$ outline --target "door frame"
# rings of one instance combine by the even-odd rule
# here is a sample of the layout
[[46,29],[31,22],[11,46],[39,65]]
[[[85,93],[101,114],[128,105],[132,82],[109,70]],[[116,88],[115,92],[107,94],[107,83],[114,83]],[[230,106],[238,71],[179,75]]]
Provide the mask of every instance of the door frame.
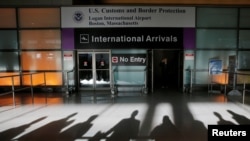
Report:
[[[111,51],[109,50],[77,50],[76,53],[76,67],[77,65],[76,70],[76,82],[78,90],[110,90],[111,88]],[[80,61],[79,63],[79,54],[85,54],[83,53],[88,53],[92,54],[92,69],[91,67],[92,72],[93,82],[93,86],[91,87],[81,87],[80,84],[80,80],[79,71],[80,73],[79,65]],[[109,64],[108,62],[109,68],[108,66],[109,72],[109,80],[110,82],[109,87],[97,87],[96,81],[95,80],[97,79],[96,70],[96,54],[102,54],[100,53],[104,53],[109,55]]]
[[[159,59],[165,55],[171,54],[174,53],[173,57],[172,55],[172,60],[168,60],[173,62],[170,63],[174,64],[174,63],[176,64],[176,68],[177,70],[175,74],[174,73],[175,78],[170,78],[170,80],[176,80],[173,82],[168,82],[173,85],[169,88],[178,89],[182,88],[183,84],[183,50],[177,50],[159,49],[152,49],[151,60],[152,58],[152,63],[149,63],[150,66],[151,64],[152,72],[152,77],[151,75],[152,83],[152,87],[151,85],[152,90],[151,91],[153,92],[158,89],[160,89],[160,86],[158,86],[158,82],[160,82],[160,81],[156,79],[159,79],[159,75],[157,78],[156,73],[157,75],[161,72],[157,72],[160,70],[155,68],[160,65],[159,64]],[[169,67],[172,66],[174,65],[169,65]],[[173,68],[172,71],[173,73]],[[157,88],[156,86],[157,84]]]

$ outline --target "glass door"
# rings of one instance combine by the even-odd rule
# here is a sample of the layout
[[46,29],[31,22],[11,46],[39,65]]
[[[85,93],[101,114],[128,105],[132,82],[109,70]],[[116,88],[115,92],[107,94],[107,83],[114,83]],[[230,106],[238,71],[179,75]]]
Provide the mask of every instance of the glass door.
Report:
[[110,53],[108,52],[78,52],[78,75],[79,89],[94,89],[92,90],[99,89],[109,89],[110,87]]

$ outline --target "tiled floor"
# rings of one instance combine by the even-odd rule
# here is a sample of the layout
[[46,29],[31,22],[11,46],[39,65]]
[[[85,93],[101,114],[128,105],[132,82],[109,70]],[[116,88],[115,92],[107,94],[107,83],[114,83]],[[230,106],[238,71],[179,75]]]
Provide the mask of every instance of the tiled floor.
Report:
[[208,94],[205,92],[196,92],[192,94],[185,94],[181,92],[162,89],[150,94],[141,96],[140,93],[131,92],[121,93],[116,98],[112,99],[109,92],[105,92],[101,91],[97,92],[81,92],[77,94],[73,94],[68,96],[63,93],[47,93],[47,100],[44,93],[35,93],[33,103],[30,96],[26,94],[19,95],[16,99],[17,107],[2,105],[7,102],[11,103],[12,97],[1,97],[0,118],[0,141],[7,141],[11,140],[20,141],[95,141],[99,140],[104,141],[129,141],[129,139],[139,141],[151,141],[155,140],[160,141],[207,141],[207,127],[211,124],[250,124],[250,104],[248,96],[243,103],[241,96],[231,97],[227,97],[222,94]]

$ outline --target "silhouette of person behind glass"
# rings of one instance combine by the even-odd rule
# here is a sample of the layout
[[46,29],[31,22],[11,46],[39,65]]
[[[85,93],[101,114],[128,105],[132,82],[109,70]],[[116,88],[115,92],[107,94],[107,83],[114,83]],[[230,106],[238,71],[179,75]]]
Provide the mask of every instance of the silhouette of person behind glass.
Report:
[[90,61],[88,60],[88,56],[84,56],[82,62],[80,66],[81,68],[79,69],[84,69],[84,70],[81,77],[83,78],[81,79],[87,79],[88,80],[92,79],[92,74],[90,68],[91,70],[92,65]]
[[168,86],[167,87],[168,83],[167,77],[168,71],[168,64],[166,56],[165,58],[162,58],[160,64],[162,77],[160,78],[162,78],[161,83],[162,81],[162,88],[167,88]]
[[103,59],[103,55],[101,55],[101,57],[99,61],[97,63],[97,69],[100,69],[98,70],[97,71],[97,80],[103,80],[101,79],[106,80],[106,74],[105,70],[101,70],[104,69],[106,69],[106,63],[104,57]]
[[105,133],[105,136],[108,136],[110,134],[112,135],[109,137],[107,137],[107,141],[130,141],[128,140],[137,138],[139,130],[140,121],[136,119],[135,118],[138,113],[138,112],[136,109],[133,113],[132,111],[131,117],[126,119],[121,120],[121,121],[112,128]]
[[154,128],[151,133],[150,136],[151,139],[155,139],[155,141],[178,141],[179,139],[180,134],[177,128],[176,127],[171,121],[168,116],[164,116],[163,119],[163,120],[162,124],[159,125]]

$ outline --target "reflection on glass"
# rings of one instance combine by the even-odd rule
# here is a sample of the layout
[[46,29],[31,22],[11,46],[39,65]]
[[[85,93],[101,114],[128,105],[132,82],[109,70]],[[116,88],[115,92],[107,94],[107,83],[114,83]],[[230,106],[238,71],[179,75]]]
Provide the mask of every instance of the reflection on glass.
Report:
[[96,54],[95,59],[96,57],[96,86],[99,87],[109,87],[110,82],[109,67],[109,54],[105,53],[99,53],[101,54]]
[[80,53],[82,54],[78,54],[79,62],[78,61],[79,71],[79,79],[80,87],[100,87],[109,87],[110,85],[109,62],[109,54],[107,53],[95,53],[97,54],[89,53]]
[[93,79],[92,71],[91,70],[87,70],[85,71],[81,71],[79,72],[79,76],[81,80],[88,80],[88,81],[92,79]]
[[105,88],[110,87],[110,81],[106,81],[102,80],[98,81],[97,79],[96,83],[96,87],[101,88],[107,87]]
[[85,53],[87,54],[79,54],[79,69],[92,69],[92,54],[91,54]]
[[21,30],[19,31],[20,41],[20,48],[23,49],[60,49],[61,47],[61,35],[60,30],[55,29],[51,30],[47,29],[49,30]]
[[[36,85],[40,85],[46,83],[47,86],[55,86],[62,85],[63,83],[62,72],[46,72],[45,74],[41,73],[33,74],[32,77],[32,82],[30,76],[31,75],[24,75],[22,79],[23,86],[24,85],[29,85],[33,84],[34,86]],[[45,76],[45,81],[44,79]]]
[[[94,83],[93,78],[92,71],[80,71],[79,74],[80,75],[79,78],[81,86],[88,85],[93,85]],[[103,74],[99,76],[101,77],[100,79],[95,81],[96,84],[103,84],[101,85],[106,84],[110,84],[109,75],[109,71],[99,71]],[[106,76],[104,77],[106,78],[105,80],[103,76],[104,72]]]
[[143,70],[139,71],[138,69],[138,71],[130,70],[129,69],[125,71],[120,70],[122,71],[120,71],[114,72],[114,75],[115,83],[121,85],[141,85],[145,84],[145,72]]
[[[13,77],[14,83],[15,86],[19,86],[20,84],[20,78],[19,73],[11,72],[4,72],[0,73],[0,86],[12,86],[12,78],[11,76],[16,76],[14,77]],[[10,77],[5,77],[8,76]]]
[[93,82],[92,66],[92,54],[90,53],[82,53],[84,54],[79,54],[78,56],[79,60],[78,64],[79,68],[79,79],[80,87],[93,87],[94,81]]
[[96,54],[96,69],[108,69],[109,67],[109,54]]
[[108,79],[109,77],[109,71],[103,70],[97,70],[97,81],[102,81],[100,80],[105,81],[110,80]]
[[92,70],[82,70],[84,71],[79,71],[79,76],[80,86],[83,87],[88,87],[93,85],[93,77]]
[[22,69],[25,70],[61,70],[62,65],[61,58],[61,52],[59,51],[23,51],[22,54],[21,59],[22,65]]
[[87,84],[92,85],[93,83],[93,79],[88,79],[90,80],[86,79],[80,79],[80,83],[83,85],[87,85],[85,84],[89,85]]
[[23,85],[31,85],[35,86],[37,85],[41,85],[45,84],[45,77],[46,77],[45,73],[41,72],[42,73],[33,73],[35,74],[29,73],[23,73],[22,77],[22,81]]

